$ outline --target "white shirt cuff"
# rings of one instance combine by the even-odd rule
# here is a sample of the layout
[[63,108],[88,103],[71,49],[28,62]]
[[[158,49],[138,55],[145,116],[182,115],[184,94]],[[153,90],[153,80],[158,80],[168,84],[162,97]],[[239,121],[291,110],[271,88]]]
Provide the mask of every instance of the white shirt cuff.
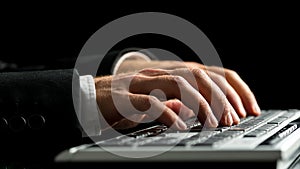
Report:
[[80,76],[80,101],[81,107],[78,115],[79,121],[81,125],[82,128],[87,136],[94,136],[101,135],[101,127],[100,123],[99,114],[100,113],[96,99],[96,91],[93,76],[89,75],[83,75],[85,76]]
[[117,61],[114,65],[112,73],[114,75],[116,74],[120,66],[125,60],[129,59],[133,60],[140,59],[147,61],[151,61],[151,58],[145,54],[144,54],[140,52],[136,51],[137,52],[129,52],[122,55]]

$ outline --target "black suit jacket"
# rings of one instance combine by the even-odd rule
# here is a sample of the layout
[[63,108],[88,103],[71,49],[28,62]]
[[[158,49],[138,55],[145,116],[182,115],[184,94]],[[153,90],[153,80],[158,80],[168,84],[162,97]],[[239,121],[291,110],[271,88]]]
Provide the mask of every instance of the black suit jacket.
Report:
[[79,76],[75,70],[71,69],[65,70],[55,70],[33,71],[20,72],[0,73],[0,96],[1,144],[1,159],[19,159],[23,160],[34,159],[42,159],[53,158],[55,154],[67,148],[81,143],[82,135],[74,109],[72,97],[72,85],[74,88],[73,92],[79,92]]
[[[77,69],[61,69],[59,70],[47,70],[31,71],[9,72],[0,73],[0,132],[1,136],[0,153],[0,159],[27,160],[51,160],[61,151],[74,146],[91,141],[88,137],[84,137],[76,115],[74,107],[79,105],[73,101],[72,94],[76,97],[79,95],[80,89],[79,74]],[[97,75],[108,75],[112,73],[112,69],[115,62],[124,52],[128,52],[134,49],[130,49],[119,51],[110,51],[104,58],[99,66]],[[82,76],[89,73],[80,71]]]
[[[28,71],[8,72],[0,73],[0,132],[1,136],[0,143],[0,159],[15,159],[28,160],[28,158],[45,159],[53,158],[58,153],[63,150],[90,140],[83,136],[74,108],[79,103],[73,103],[72,95],[77,97],[80,90],[79,75],[79,70],[73,69],[61,69],[59,70],[48,70]],[[115,50],[108,52],[99,66],[97,75],[108,75],[112,73],[112,69],[115,62],[123,53],[131,51],[132,49],[126,50]],[[90,73],[81,71],[80,75],[84,75]],[[88,63],[84,63],[83,67],[89,67]],[[29,150],[33,156],[27,156]]]

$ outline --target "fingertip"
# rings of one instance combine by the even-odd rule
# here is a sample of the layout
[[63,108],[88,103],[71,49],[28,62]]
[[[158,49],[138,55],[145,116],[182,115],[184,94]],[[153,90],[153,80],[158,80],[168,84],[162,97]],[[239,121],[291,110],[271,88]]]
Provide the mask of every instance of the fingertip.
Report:
[[214,127],[214,128],[218,126],[219,124],[216,118],[214,117],[216,116],[209,116],[208,120],[209,118],[209,123],[210,127]]
[[225,115],[225,121],[226,125],[231,126],[233,123],[233,119],[230,113],[227,113],[226,117]]
[[187,126],[179,117],[176,122],[177,126],[179,130],[186,130],[187,128]]
[[169,100],[165,102],[165,105],[176,113],[181,119],[186,120],[195,116],[195,113],[190,109],[186,106],[180,101],[176,99],[172,99],[174,100]]
[[238,108],[238,114],[240,118],[245,118],[247,115],[246,111],[242,106],[239,110]]
[[252,111],[254,116],[255,114],[257,116],[261,114],[261,110],[259,106],[257,105],[259,104],[254,104],[252,107]]
[[232,122],[233,120],[232,124],[236,124],[234,125],[239,124],[240,120],[240,118],[237,114],[236,111],[232,110],[231,112]]
[[203,127],[214,128],[218,127],[219,124],[217,120],[214,115],[210,115],[210,113],[206,118],[206,119],[201,118],[199,115],[198,119],[199,117],[199,120],[203,126]]
[[250,99],[246,100],[244,104],[244,108],[246,109],[247,115],[258,116],[261,114],[261,110],[255,98]]

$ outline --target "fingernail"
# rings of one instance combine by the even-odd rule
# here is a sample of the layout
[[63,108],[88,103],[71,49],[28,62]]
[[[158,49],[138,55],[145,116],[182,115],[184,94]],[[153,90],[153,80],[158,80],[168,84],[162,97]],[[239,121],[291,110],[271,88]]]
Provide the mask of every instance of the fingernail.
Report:
[[216,118],[214,116],[210,116],[209,120],[209,124],[210,123],[212,127],[217,127],[218,126],[218,122]]
[[178,125],[179,129],[184,130],[188,129],[187,128],[186,124],[180,119],[177,120],[177,127]]
[[247,113],[245,109],[243,108],[241,108],[239,109],[241,114],[241,118],[245,118],[247,115]]
[[229,126],[231,126],[233,122],[233,120],[230,114],[231,113],[227,113],[227,115],[225,117],[226,124]]
[[259,115],[261,113],[261,109],[260,108],[256,103],[253,107],[253,111],[257,114]]
[[240,118],[234,109],[232,109],[230,114],[232,118],[233,122],[233,124],[238,124],[240,122]]

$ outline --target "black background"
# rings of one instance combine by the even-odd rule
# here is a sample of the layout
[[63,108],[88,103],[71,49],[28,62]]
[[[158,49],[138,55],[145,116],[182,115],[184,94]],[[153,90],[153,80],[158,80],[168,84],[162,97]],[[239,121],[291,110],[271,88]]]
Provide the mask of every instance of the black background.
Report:
[[[73,68],[75,60],[84,44],[92,34],[107,23],[122,16],[139,12],[163,12],[173,14],[183,18],[198,26],[212,42],[218,53],[225,67],[235,70],[249,86],[255,94],[262,109],[279,109],[300,108],[300,92],[298,78],[299,69],[297,58],[299,54],[299,28],[298,24],[299,16],[298,5],[290,3],[233,3],[220,3],[212,0],[210,4],[200,2],[192,4],[190,2],[166,3],[151,1],[140,1],[136,3],[132,3],[113,1],[108,5],[106,1],[93,4],[72,3],[68,4],[55,3],[24,3],[0,4],[0,40],[1,44],[0,63],[0,71],[17,71]],[[147,38],[140,37],[125,41],[123,45],[127,47],[163,47],[174,52],[186,60],[192,60],[191,55],[187,49],[176,42],[158,37]],[[4,62],[8,64],[3,68]]]
[[[198,3],[200,4],[178,3],[163,4],[152,1],[142,1],[134,4],[127,4],[115,2],[109,5],[100,3],[85,5],[79,3],[75,4],[17,4],[3,5],[1,15],[1,60],[7,63],[16,64],[18,69],[5,69],[1,71],[43,69],[72,68],[75,60],[86,40],[103,25],[122,16],[138,12],[163,12],[173,14],[183,18],[198,26],[212,42],[219,54],[224,66],[238,72],[255,94],[262,109],[277,109],[300,108],[298,77],[299,68],[297,58],[299,54],[299,27],[296,23],[300,20],[297,5],[286,3],[257,3],[253,4],[247,3],[224,3],[220,4],[216,2],[210,4]],[[144,44],[158,44],[157,38],[144,40]],[[175,48],[184,59],[189,60],[189,56],[184,54],[184,49]],[[170,43],[169,48],[174,46]]]

